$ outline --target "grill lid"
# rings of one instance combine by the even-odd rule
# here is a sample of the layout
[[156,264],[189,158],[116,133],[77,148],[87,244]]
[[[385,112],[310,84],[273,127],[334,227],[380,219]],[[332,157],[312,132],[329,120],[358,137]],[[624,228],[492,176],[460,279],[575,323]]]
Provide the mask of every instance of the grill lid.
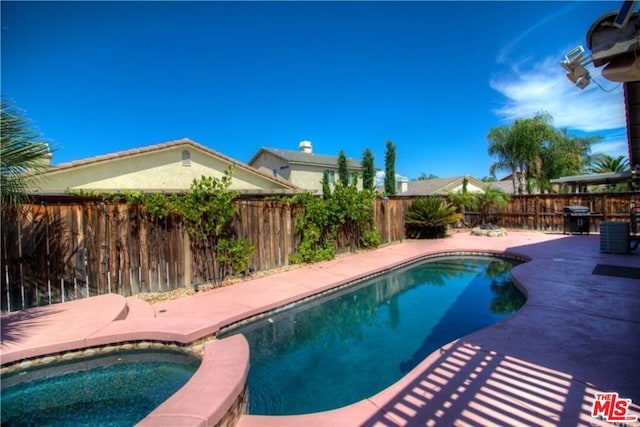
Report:
[[577,205],[573,205],[569,206],[566,206],[562,209],[564,214],[576,215],[589,215],[589,208],[585,206]]

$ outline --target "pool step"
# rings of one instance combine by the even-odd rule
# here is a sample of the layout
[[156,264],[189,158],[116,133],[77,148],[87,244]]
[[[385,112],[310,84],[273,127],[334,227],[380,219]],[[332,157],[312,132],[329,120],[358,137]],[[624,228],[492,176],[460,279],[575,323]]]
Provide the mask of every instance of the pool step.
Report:
[[128,320],[132,319],[151,318],[155,317],[155,310],[151,304],[141,299],[133,297],[127,297],[126,300],[128,311],[126,318]]

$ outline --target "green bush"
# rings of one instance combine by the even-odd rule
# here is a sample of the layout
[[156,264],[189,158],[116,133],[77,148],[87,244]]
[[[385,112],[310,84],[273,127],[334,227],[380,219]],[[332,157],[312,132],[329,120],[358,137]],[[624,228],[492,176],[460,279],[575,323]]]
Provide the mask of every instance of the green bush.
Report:
[[337,251],[337,244],[338,238],[353,251],[361,247],[372,248],[380,245],[380,237],[374,226],[374,212],[375,192],[368,190],[358,191],[355,182],[346,186],[337,182],[333,192],[324,192],[323,197],[314,196],[308,193],[294,197],[294,202],[300,203],[302,208],[296,215],[295,231],[301,236],[301,240],[290,260],[293,263],[314,262],[333,259]]
[[330,220],[330,204],[331,194],[326,194],[322,197],[314,196],[308,193],[305,193],[294,197],[293,202],[302,204],[302,210],[295,214],[295,232],[301,235],[301,240],[296,249],[295,254],[291,256],[290,261],[295,264],[307,262],[315,262],[332,259],[335,254],[335,244],[336,224]]
[[456,211],[455,207],[442,199],[435,196],[415,199],[407,211],[405,217],[407,236],[410,238],[440,238],[446,235],[447,226],[454,223],[459,220],[460,216]]
[[479,202],[477,193],[452,192],[447,194],[448,201],[455,206],[462,207],[470,211],[477,211],[479,207]]
[[255,246],[242,239],[231,239],[223,238],[218,241],[217,253],[219,262],[227,274],[244,274],[248,271],[249,261],[255,250]]
[[166,195],[158,193],[125,192],[123,196],[113,194],[112,199],[115,203],[123,198],[127,204],[140,204],[145,206],[146,212],[151,218],[162,219],[172,215],[180,217],[190,238],[191,248],[194,257],[197,277],[215,284],[221,283],[229,274],[244,274],[248,269],[250,260],[255,250],[254,246],[243,239],[237,237],[232,225],[236,211],[233,205],[234,199],[238,196],[238,192],[229,190],[232,182],[233,167],[229,167],[220,178],[202,176],[193,180],[189,190],[180,195]]
[[504,210],[507,206],[510,199],[510,195],[497,188],[489,186],[484,193],[478,195],[478,208],[480,212],[480,221],[482,224],[486,223],[488,217],[491,212],[497,210]]
[[478,223],[485,224],[489,216],[492,212],[502,210],[507,207],[510,197],[507,193],[495,187],[488,186],[483,193],[449,193],[447,196],[449,202],[463,210],[476,211],[480,214],[476,221],[472,224],[463,224],[466,226],[476,226]]
[[364,230],[361,235],[360,239],[362,247],[367,248],[373,248],[378,247],[381,243],[381,238],[380,234],[377,230],[374,229],[370,230]]

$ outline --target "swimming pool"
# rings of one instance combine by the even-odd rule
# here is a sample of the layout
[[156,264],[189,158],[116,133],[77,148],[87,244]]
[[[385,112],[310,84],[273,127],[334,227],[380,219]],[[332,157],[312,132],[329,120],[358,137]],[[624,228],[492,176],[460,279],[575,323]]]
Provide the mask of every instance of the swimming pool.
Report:
[[524,303],[525,297],[511,281],[510,269],[517,262],[503,258],[470,256],[466,257],[440,257],[397,269],[317,299],[263,316],[256,321],[224,331],[220,337],[241,333],[249,342],[251,354],[249,378],[249,414],[288,415],[316,412],[342,407],[373,395],[397,381],[437,348],[458,338],[507,318]]
[[25,425],[34,426],[131,426],[142,419],[186,383],[200,365],[200,361],[197,357],[180,352],[165,350],[146,351],[136,350],[54,364],[2,377],[1,399],[2,403],[1,426]]

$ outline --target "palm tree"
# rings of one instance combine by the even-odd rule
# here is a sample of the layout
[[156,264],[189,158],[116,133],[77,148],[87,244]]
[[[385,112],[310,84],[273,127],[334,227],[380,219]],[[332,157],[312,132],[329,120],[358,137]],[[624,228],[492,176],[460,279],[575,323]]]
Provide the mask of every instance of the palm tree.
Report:
[[516,159],[517,156],[514,147],[513,139],[510,128],[506,126],[502,126],[497,128],[492,128],[489,132],[487,136],[489,143],[488,153],[492,156],[496,156],[498,160],[492,164],[489,171],[491,175],[500,170],[511,172],[514,195],[517,194],[517,183],[516,178],[518,171],[518,163]]
[[50,153],[49,145],[38,140],[38,134],[30,128],[28,121],[24,117],[19,109],[9,101],[2,100],[0,106],[0,133],[1,137],[0,158],[0,192],[3,202],[7,201],[13,204],[19,204],[27,197],[29,190],[29,183],[46,168],[46,160]]
[[536,178],[540,175],[542,168],[541,154],[543,142],[554,138],[556,131],[551,125],[552,117],[547,113],[540,112],[532,118],[515,121],[511,127],[505,126],[491,129],[487,136],[489,143],[488,151],[490,155],[495,156],[499,159],[490,168],[490,174],[494,175],[497,170],[508,170],[512,175],[514,194],[524,194],[528,178]]
[[584,167],[588,163],[590,158],[591,146],[603,138],[599,136],[591,136],[589,137],[569,135],[567,129],[562,129],[557,131],[555,137],[545,142],[543,145],[541,154],[542,166],[541,172],[535,181],[535,185],[543,191],[552,191],[551,180],[565,176],[577,175],[583,173]]
[[609,173],[607,172],[621,173],[630,171],[630,167],[629,160],[625,156],[621,155],[615,158],[609,155],[603,154],[595,155],[591,165],[588,170],[592,173]]

